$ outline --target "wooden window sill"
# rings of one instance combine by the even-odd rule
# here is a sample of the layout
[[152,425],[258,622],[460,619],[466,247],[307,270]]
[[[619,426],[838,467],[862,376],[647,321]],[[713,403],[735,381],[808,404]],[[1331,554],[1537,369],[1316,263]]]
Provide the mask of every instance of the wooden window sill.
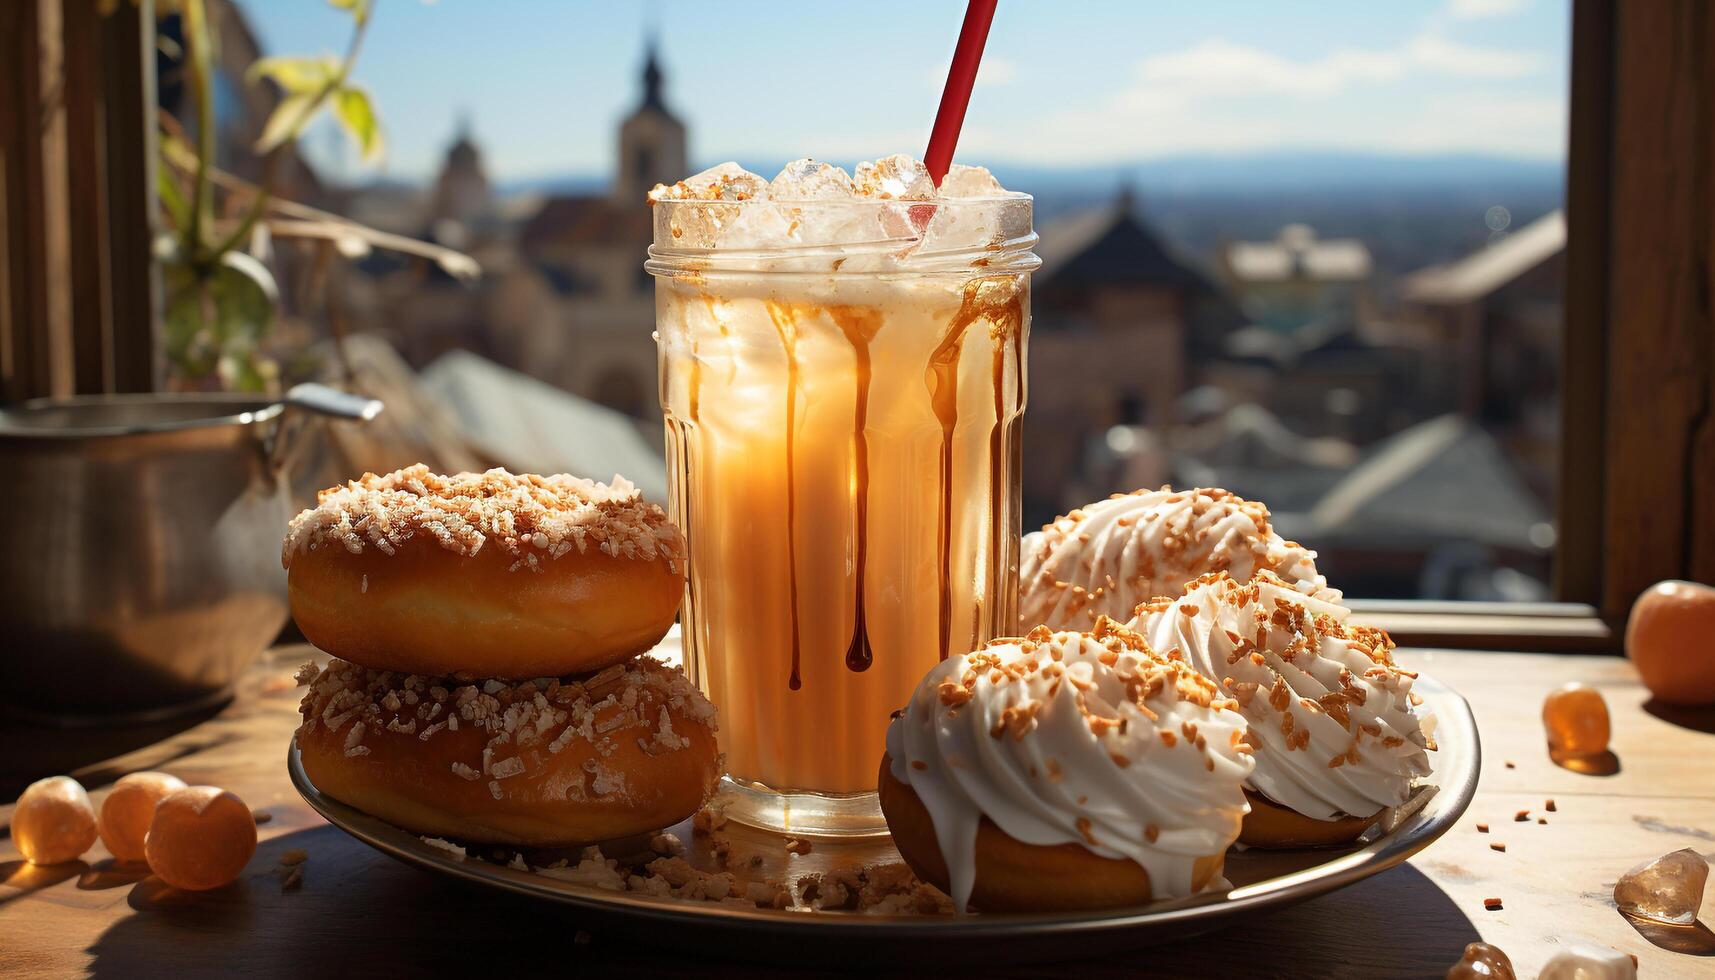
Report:
[[1593,606],[1573,603],[1505,603],[1352,599],[1349,604],[1362,622],[1386,629],[1401,646],[1467,649],[1500,649],[1530,652],[1620,652],[1616,625],[1602,619]]

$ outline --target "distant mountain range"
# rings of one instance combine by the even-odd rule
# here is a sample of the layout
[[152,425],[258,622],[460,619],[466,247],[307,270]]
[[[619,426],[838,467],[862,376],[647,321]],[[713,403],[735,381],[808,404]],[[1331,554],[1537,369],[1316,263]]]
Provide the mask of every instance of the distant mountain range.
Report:
[[[997,163],[990,166],[1005,185],[1041,195],[1071,193],[1108,195],[1127,182],[1141,195],[1270,194],[1337,190],[1370,191],[1468,190],[1511,191],[1526,188],[1557,193],[1564,180],[1564,164],[1557,162],[1467,154],[1402,155],[1324,151],[1275,151],[1240,155],[1183,155],[1116,165],[1048,167],[1036,165]],[[605,175],[547,175],[499,182],[500,192],[592,193],[606,185]],[[742,157],[754,165],[759,156]]]

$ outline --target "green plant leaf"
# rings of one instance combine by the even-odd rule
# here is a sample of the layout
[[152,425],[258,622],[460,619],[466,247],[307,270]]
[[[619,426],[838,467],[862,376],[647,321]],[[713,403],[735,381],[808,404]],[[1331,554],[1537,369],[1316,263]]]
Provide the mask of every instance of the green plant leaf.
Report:
[[335,8],[349,11],[355,22],[360,25],[367,21],[370,11],[370,0],[328,0],[329,5]]
[[288,94],[314,94],[325,88],[335,76],[338,67],[326,57],[273,56],[261,58],[251,64],[246,71],[246,79],[253,84],[264,78],[274,81]]
[[217,376],[224,386],[251,389],[267,377],[254,371],[257,345],[272,327],[278,300],[278,289],[271,272],[253,257],[240,252],[224,253],[213,270],[201,271],[176,255],[163,258],[162,267],[166,298],[163,320],[163,339],[169,363],[181,379],[200,382]]
[[172,168],[164,163],[157,167],[157,193],[163,208],[176,231],[183,232],[189,225],[190,205],[173,173]]
[[335,113],[346,130],[358,144],[364,161],[371,162],[381,157],[384,147],[384,141],[380,125],[367,91],[357,86],[344,86],[335,94]]
[[267,120],[255,147],[257,153],[266,153],[283,143],[294,139],[309,123],[320,110],[317,99],[310,94],[292,94],[282,99]]

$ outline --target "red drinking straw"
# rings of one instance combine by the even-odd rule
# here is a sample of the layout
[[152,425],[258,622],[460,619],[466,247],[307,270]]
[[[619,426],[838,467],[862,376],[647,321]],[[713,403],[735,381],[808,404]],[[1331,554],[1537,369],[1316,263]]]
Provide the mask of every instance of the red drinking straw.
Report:
[[968,6],[924,160],[925,165],[935,185],[939,187],[949,169],[977,74],[981,56],[995,11],[997,0],[969,0]]

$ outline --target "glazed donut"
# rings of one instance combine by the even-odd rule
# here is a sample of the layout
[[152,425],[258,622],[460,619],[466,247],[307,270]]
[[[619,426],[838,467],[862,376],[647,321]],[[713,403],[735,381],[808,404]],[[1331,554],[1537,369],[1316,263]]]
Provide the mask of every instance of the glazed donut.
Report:
[[466,841],[528,847],[560,847],[633,836],[668,826],[692,815],[713,793],[719,773],[713,708],[681,672],[646,656],[581,678],[463,684],[448,679],[373,670],[335,659],[323,670],[308,666],[299,678],[308,685],[296,738],[305,774],[325,794],[415,833]]
[[1315,553],[1281,537],[1271,526],[1268,507],[1221,489],[1199,488],[1180,491],[1165,488],[1117,495],[1073,511],[1023,538],[1020,571],[1020,630],[1046,624],[1052,629],[1088,629],[1102,614],[1123,622],[1131,618],[1137,606],[1159,596],[1179,596],[1190,581],[1212,571],[1225,571],[1241,582],[1261,570],[1270,570],[1302,592],[1337,601],[1341,597],[1315,569]]
[[1157,649],[1182,658],[1232,696],[1250,727],[1249,741],[1257,746],[1256,765],[1247,782],[1254,806],[1239,839],[1248,846],[1273,847],[1344,843],[1356,839],[1384,809],[1406,803],[1416,780],[1432,772],[1427,752],[1434,749],[1434,716],[1418,712],[1419,697],[1411,690],[1416,674],[1393,662],[1394,643],[1385,631],[1348,623],[1349,610],[1337,602],[1304,595],[1268,571],[1260,571],[1249,583],[1239,583],[1223,572],[1197,579],[1183,597],[1145,604],[1131,625]]
[[291,610],[308,641],[337,657],[372,668],[427,675],[519,679],[569,675],[616,664],[656,645],[673,622],[684,589],[685,549],[682,537],[658,506],[644,502],[633,486],[617,476],[611,486],[567,476],[516,476],[499,469],[442,478],[421,465],[383,476],[372,475],[320,494],[318,505],[293,519],[283,547]]
[[1243,720],[1205,677],[1152,651],[1140,636],[1103,617],[1092,633],[1034,631],[1026,638],[995,641],[982,650],[948,659],[929,672],[890,727],[878,787],[882,809],[900,854],[919,876],[945,889],[958,909],[973,903],[988,911],[1046,911],[1108,908],[1194,894],[1214,882],[1246,809],[1242,785],[1251,768]]

